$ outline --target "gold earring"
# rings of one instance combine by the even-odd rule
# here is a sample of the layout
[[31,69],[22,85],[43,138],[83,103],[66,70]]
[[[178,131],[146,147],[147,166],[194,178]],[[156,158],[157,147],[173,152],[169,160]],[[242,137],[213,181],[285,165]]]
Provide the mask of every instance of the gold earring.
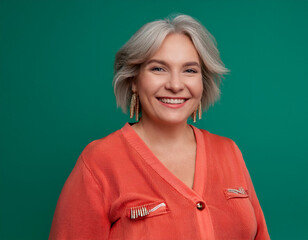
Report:
[[196,120],[196,114],[197,110],[195,110],[192,115],[193,121],[195,124]]
[[[202,105],[201,100],[198,106],[198,119],[200,120],[202,117]],[[197,117],[197,110],[195,110],[192,115],[193,121],[195,124]]]
[[202,118],[202,105],[201,100],[198,107],[198,117],[200,121]]
[[135,113],[135,117],[136,121],[139,121],[139,98],[137,94],[136,93],[136,98]]
[[135,115],[136,122],[137,121],[139,121],[139,99],[138,95],[134,92],[131,99],[130,106],[130,118],[133,118],[135,112],[136,117]]

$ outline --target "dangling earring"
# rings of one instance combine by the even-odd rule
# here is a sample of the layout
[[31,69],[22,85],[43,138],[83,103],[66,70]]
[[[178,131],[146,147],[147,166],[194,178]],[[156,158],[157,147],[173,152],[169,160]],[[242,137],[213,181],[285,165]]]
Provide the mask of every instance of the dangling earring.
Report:
[[196,116],[197,110],[195,110],[192,115],[193,121],[195,124],[196,120]]
[[136,121],[139,121],[139,98],[137,94],[136,93],[136,98],[135,113],[135,117]]
[[135,115],[136,122],[137,121],[139,121],[139,98],[138,96],[134,91],[131,99],[130,108],[130,118],[133,118],[135,112],[136,117]]
[[198,107],[198,117],[200,121],[202,118],[202,106],[201,99]]
[[[202,117],[202,107],[201,100],[198,106],[198,119],[200,120]],[[195,110],[192,115],[193,120],[194,124],[196,122],[197,114],[197,110]]]

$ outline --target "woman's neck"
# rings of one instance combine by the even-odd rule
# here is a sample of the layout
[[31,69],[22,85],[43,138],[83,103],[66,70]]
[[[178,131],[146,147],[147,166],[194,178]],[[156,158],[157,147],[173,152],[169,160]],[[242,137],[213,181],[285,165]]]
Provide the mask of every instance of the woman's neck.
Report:
[[137,133],[147,145],[158,145],[171,146],[188,143],[186,141],[195,141],[194,136],[193,130],[186,122],[175,124],[166,124],[156,123],[156,122],[141,118],[140,121],[132,126]]

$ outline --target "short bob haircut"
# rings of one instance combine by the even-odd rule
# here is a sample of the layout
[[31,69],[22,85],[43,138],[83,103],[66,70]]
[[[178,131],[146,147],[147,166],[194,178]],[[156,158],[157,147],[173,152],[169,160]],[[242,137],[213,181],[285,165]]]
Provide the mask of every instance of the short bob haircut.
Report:
[[203,86],[203,94],[201,100],[203,110],[214,104],[215,101],[219,99],[220,95],[220,91],[219,87],[221,82],[221,77],[228,72],[220,58],[219,52],[216,46],[216,40],[197,20],[187,15],[178,15],[172,18],[150,22],[141,27],[117,53],[115,57],[114,68],[114,76],[113,80],[114,92],[116,97],[117,105],[121,107],[124,113],[126,113],[132,96],[132,83],[138,76],[140,68],[143,64],[155,54],[168,34],[176,33],[185,34],[190,38],[196,49],[200,57]]

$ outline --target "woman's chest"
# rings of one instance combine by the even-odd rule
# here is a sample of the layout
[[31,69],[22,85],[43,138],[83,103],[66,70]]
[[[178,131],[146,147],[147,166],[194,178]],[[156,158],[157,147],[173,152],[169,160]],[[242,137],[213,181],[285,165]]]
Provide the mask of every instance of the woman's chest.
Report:
[[[233,177],[229,178],[225,177],[224,170],[212,169],[200,169],[196,170],[197,174],[196,181],[196,186],[193,190],[186,185],[166,168],[156,168],[155,162],[151,166],[147,165],[121,168],[114,172],[109,172],[107,176],[119,177],[112,185],[115,193],[111,202],[111,206],[109,210],[112,221],[111,239],[116,239],[120,236],[126,238],[130,236],[130,239],[151,239],[151,235],[157,239],[171,239],[175,236],[179,239],[204,239],[204,236],[211,236],[205,239],[238,239],[253,239],[256,231],[256,222],[253,208],[248,196],[246,184],[243,180],[234,181]],[[202,171],[206,172],[209,170],[211,174],[200,175],[198,171]],[[204,186],[201,190],[195,190],[202,182]],[[202,202],[202,209],[198,208],[198,202]],[[162,228],[166,229],[164,234],[160,236]]]
[[176,149],[169,149],[171,150],[166,149],[163,151],[153,151],[158,161],[160,161],[165,168],[179,180],[185,184],[185,185],[191,189],[193,188],[195,172],[196,164],[196,156],[195,145],[191,145]]
[[162,163],[168,170],[172,174],[178,179],[191,189],[193,188],[195,172],[195,160],[194,156],[188,155],[182,154],[184,155],[175,155],[171,157],[164,157],[166,158],[161,157],[160,159]]

